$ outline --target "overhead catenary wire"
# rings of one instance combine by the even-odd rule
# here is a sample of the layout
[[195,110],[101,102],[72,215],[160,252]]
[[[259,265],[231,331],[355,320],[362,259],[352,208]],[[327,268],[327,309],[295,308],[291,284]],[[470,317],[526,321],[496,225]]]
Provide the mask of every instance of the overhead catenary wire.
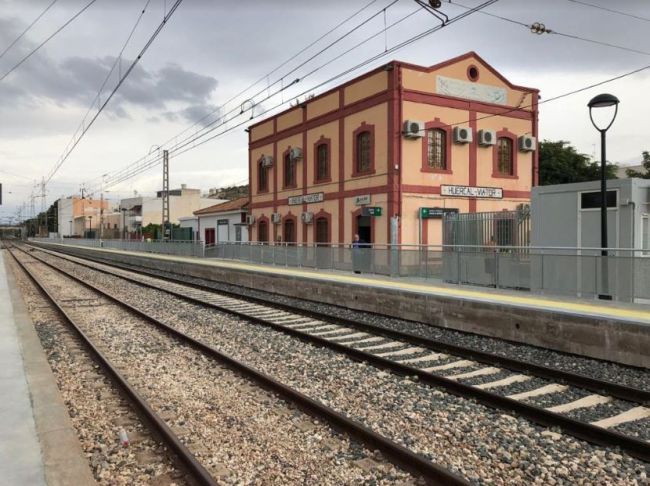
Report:
[[54,0],[49,4],[48,4],[44,10],[18,35],[16,39],[9,44],[0,54],[0,59],[15,45],[23,38],[26,34],[57,2],[59,0]]
[[106,99],[99,108],[88,124],[83,130],[80,135],[69,148],[64,153],[44,180],[46,185],[52,178],[67,159],[86,133],[121,86],[151,45],[179,6],[183,0],[176,0],[161,22],[147,41],[134,60],[130,65]]
[[[432,28],[426,30],[390,48],[386,51],[382,50],[381,52],[342,72],[297,95],[299,97],[304,95],[309,92],[319,88],[363,67],[389,54],[405,47],[439,30],[448,25],[458,21],[479,10],[497,2],[499,0],[489,0],[474,8],[452,18],[447,23],[438,25]],[[178,156],[206,143],[245,124],[250,122],[250,119],[246,119],[236,124],[193,145],[198,139],[190,140],[177,147],[170,149],[170,155]],[[108,183],[114,185],[118,184],[154,166],[161,159],[157,156],[148,166],[141,171],[133,171]],[[223,121],[217,128],[242,115],[236,114],[230,118]],[[270,109],[265,111],[265,114],[287,103],[282,101]],[[380,35],[383,33],[383,29],[377,34]],[[258,114],[255,118],[263,114]]]
[[580,0],[567,0],[569,2],[597,9],[611,13],[632,18],[646,22],[650,22],[650,18],[645,17],[634,14],[629,13],[614,9],[591,3]]
[[[650,52],[625,46],[618,45],[608,42],[577,35],[557,31],[557,30],[545,28],[543,32],[539,33],[546,33],[550,35],[555,35],[594,44],[617,49],[643,55],[650,56]],[[535,24],[529,24],[525,22],[489,12],[481,11],[480,13],[483,15],[498,19],[506,22],[521,26],[531,30],[534,28]],[[452,4],[462,8],[468,9],[471,8],[454,1]]]
[[3,75],[0,78],[0,82],[1,82],[37,52],[53,38],[63,30],[76,19],[91,6],[98,0],[92,0],[83,7],[83,8],[76,13],[55,31],[27,54],[13,66]]
[[[281,83],[281,88],[275,92],[262,100],[258,100],[255,106],[274,96],[282,93],[298,82],[311,75],[321,68],[316,69],[299,79],[295,79],[288,84],[284,84],[283,80],[312,60],[322,54],[355,31],[365,25],[371,20],[382,14],[383,9],[380,9],[369,17],[352,27],[352,28],[322,49],[316,54],[284,74],[277,80],[273,83],[252,95],[253,98],[263,93],[271,87]],[[274,69],[240,92],[240,95],[261,82],[271,74],[275,73],[283,66],[287,64],[309,48],[343,25],[376,2],[376,0],[373,0],[339,23],[334,27]],[[211,131],[210,127],[221,121],[231,113],[239,111],[239,107],[235,107],[226,113],[221,115],[216,119],[208,123],[184,139],[170,147],[170,151],[193,137],[202,136]],[[154,165],[162,159],[157,154],[153,161],[149,160],[149,153],[134,162],[112,174],[112,178],[121,177],[121,173],[130,173],[133,169],[143,165],[149,168],[151,163]],[[160,145],[164,146],[198,124],[224,107],[239,95],[235,95],[216,109],[189,127]],[[394,0],[384,8],[389,8],[398,2]],[[217,127],[222,125],[224,123],[220,123]],[[326,63],[323,67],[330,63]]]

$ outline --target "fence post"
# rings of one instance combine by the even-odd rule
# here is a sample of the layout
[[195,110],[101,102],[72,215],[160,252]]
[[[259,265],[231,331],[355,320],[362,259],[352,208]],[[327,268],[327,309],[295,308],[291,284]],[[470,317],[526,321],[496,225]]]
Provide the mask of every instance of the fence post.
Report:
[[494,284],[497,289],[499,288],[499,252],[495,250],[494,253],[494,276],[495,280]]

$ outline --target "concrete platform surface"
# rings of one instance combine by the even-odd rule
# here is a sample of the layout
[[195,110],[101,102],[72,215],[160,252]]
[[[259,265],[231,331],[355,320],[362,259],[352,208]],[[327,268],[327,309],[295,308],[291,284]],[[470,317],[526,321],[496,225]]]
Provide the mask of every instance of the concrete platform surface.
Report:
[[635,366],[650,368],[650,308],[644,305],[584,300],[533,295],[520,292],[441,285],[420,280],[338,272],[324,272],[308,269],[253,264],[234,261],[85,247],[69,244],[38,242],[44,247],[61,250],[76,256],[100,256],[119,262],[228,283],[287,296],[346,307],[478,334]]
[[84,455],[41,344],[28,313],[12,272],[6,264],[10,257],[1,249],[0,260],[0,397],[0,486],[31,485],[89,485],[96,484]]

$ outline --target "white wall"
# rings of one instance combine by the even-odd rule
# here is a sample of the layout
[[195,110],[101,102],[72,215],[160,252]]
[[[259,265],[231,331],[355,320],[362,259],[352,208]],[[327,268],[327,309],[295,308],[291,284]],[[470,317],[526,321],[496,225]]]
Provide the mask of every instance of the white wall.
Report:
[[59,233],[62,237],[65,236],[71,236],[71,226],[70,222],[73,218],[72,219],[73,211],[73,198],[62,198],[58,200],[58,225]]
[[[248,227],[241,224],[241,211],[237,210],[232,212],[208,215],[203,215],[199,216],[200,239],[205,242],[205,230],[208,228],[215,228],[215,237],[216,243],[236,242],[237,228],[240,227],[241,237],[241,242],[248,242]],[[228,220],[228,225],[218,225],[217,220]]]

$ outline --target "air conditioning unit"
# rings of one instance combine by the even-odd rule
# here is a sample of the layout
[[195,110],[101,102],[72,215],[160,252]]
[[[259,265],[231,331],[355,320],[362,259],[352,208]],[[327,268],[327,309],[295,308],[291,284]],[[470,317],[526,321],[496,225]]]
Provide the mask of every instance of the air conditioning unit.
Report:
[[472,131],[470,127],[462,126],[457,126],[453,128],[453,139],[454,143],[461,144],[470,143],[473,139],[472,135]]
[[301,215],[301,219],[303,223],[307,224],[311,224],[313,221],[313,213],[311,212],[303,212]]
[[262,167],[269,168],[273,166],[273,158],[272,156],[262,155],[261,159],[260,160]]
[[291,147],[289,151],[289,156],[290,160],[295,161],[301,160],[302,158],[302,149],[299,147]]
[[496,144],[496,132],[493,130],[483,130],[478,130],[478,144],[481,146],[492,146]]
[[254,224],[255,220],[255,216],[251,215],[247,215],[246,218],[246,223],[247,225],[251,225]]
[[424,123],[419,121],[410,120],[406,120],[403,124],[403,129],[402,133],[405,138],[412,139],[422,138],[424,134]]
[[271,222],[275,224],[280,224],[282,219],[280,213],[272,213],[271,216]]
[[532,136],[528,135],[523,135],[518,138],[519,146],[519,150],[523,152],[531,152],[536,150],[536,138]]

